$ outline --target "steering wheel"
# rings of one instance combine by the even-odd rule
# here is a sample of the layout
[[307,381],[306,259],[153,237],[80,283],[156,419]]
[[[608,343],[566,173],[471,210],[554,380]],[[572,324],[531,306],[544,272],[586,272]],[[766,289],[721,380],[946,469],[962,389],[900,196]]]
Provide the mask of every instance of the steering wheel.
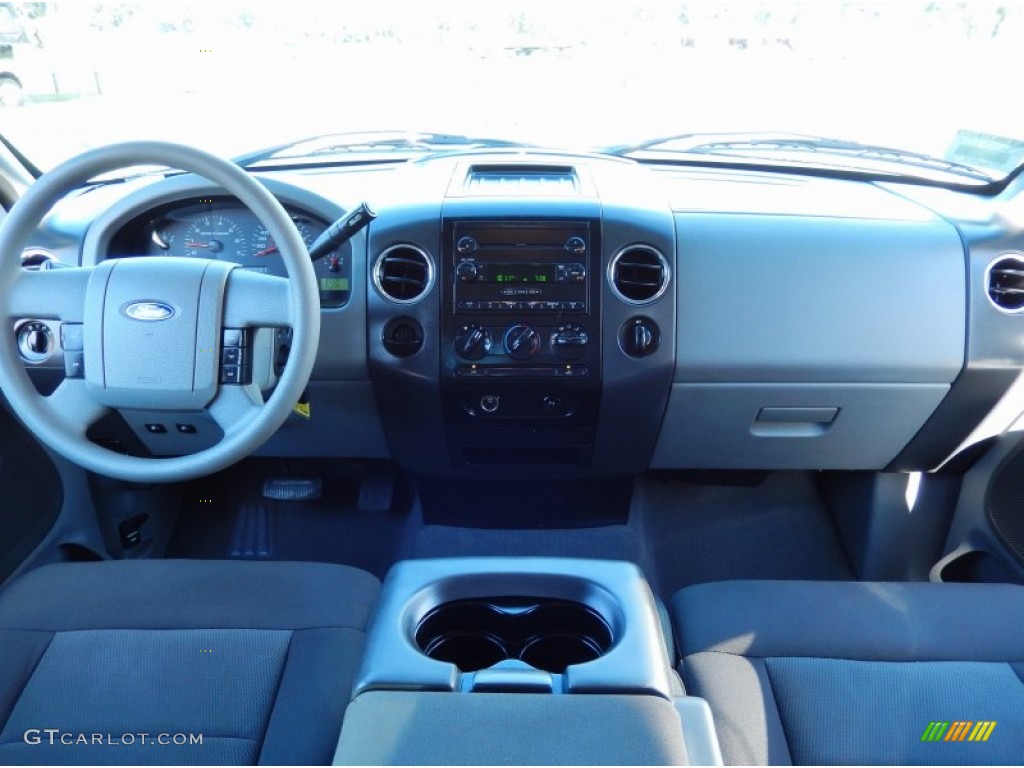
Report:
[[[288,417],[310,377],[318,347],[320,327],[319,297],[314,271],[301,236],[283,207],[262,184],[233,163],[190,147],[161,142],[130,142],[90,150],[44,174],[13,207],[0,229],[0,322],[5,323],[0,346],[0,384],[13,411],[39,440],[74,463],[104,475],[136,482],[178,482],[209,474],[241,460],[274,434]],[[213,182],[245,204],[271,232],[285,265],[289,279],[254,273],[225,262],[195,258],[151,257],[103,261],[104,254],[87,254],[84,261],[98,266],[30,272],[22,270],[18,256],[48,211],[65,195],[100,174],[137,165],[160,165],[192,172]],[[87,429],[111,409],[206,413],[222,429],[224,437],[213,446],[188,455],[162,458],[127,456],[105,449],[86,438]],[[57,320],[81,331],[84,366],[83,378],[65,378],[50,396],[41,396],[30,380],[10,329],[21,318]],[[292,328],[289,359],[274,391],[265,402],[256,384],[220,384],[222,330],[287,327]]]

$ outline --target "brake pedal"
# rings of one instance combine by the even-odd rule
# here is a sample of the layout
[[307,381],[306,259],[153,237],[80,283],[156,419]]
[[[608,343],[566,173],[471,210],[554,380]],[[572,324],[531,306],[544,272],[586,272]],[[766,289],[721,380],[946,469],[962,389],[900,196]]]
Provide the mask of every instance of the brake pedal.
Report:
[[321,499],[323,490],[321,477],[284,477],[282,478],[269,478],[264,481],[263,490],[263,498],[276,501],[309,501]]

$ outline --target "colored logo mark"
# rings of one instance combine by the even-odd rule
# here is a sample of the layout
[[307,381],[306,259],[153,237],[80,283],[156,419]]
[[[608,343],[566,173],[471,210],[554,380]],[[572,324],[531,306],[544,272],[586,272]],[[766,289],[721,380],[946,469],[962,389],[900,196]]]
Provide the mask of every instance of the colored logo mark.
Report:
[[996,721],[931,721],[921,737],[921,741],[932,741],[961,742],[965,741],[978,742],[988,741],[997,723]]

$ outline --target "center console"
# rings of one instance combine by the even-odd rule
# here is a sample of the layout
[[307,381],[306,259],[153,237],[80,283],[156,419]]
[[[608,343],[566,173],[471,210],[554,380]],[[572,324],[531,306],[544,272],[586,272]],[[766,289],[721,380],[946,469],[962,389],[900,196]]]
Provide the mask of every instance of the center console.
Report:
[[587,219],[504,219],[500,221],[449,218],[443,225],[442,274],[441,382],[444,413],[452,461],[456,464],[510,465],[541,462],[548,466],[583,466],[590,462],[600,401],[601,385],[599,221]]
[[627,562],[553,558],[455,558],[399,562],[384,582],[336,752],[335,764],[722,764],[710,711],[702,699],[685,696],[671,663],[656,602],[639,568]]

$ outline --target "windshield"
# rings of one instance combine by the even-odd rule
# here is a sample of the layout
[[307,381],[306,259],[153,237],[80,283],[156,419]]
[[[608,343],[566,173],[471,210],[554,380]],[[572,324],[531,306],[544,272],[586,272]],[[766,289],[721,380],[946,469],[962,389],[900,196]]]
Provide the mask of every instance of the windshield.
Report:
[[[1000,178],[1024,160],[1024,128],[1011,83],[1024,47],[1024,3],[854,2],[607,3],[593,2],[376,2],[359,3],[0,3],[7,40],[0,48],[0,130],[25,156],[44,169],[93,145],[147,138],[177,141],[233,158],[275,146],[291,157],[391,151],[398,159],[460,143],[394,140],[394,135],[461,136],[577,150],[614,147],[636,153],[699,151],[765,162],[778,153],[810,163],[824,162],[823,152],[772,141],[777,135],[822,138],[899,150],[954,162],[943,171],[978,169],[977,178]],[[653,139],[685,135],[711,136],[702,142],[650,144]],[[857,165],[864,154],[847,150],[828,164]],[[387,142],[345,139],[356,132],[391,136]],[[917,165],[893,155],[886,162]]]

